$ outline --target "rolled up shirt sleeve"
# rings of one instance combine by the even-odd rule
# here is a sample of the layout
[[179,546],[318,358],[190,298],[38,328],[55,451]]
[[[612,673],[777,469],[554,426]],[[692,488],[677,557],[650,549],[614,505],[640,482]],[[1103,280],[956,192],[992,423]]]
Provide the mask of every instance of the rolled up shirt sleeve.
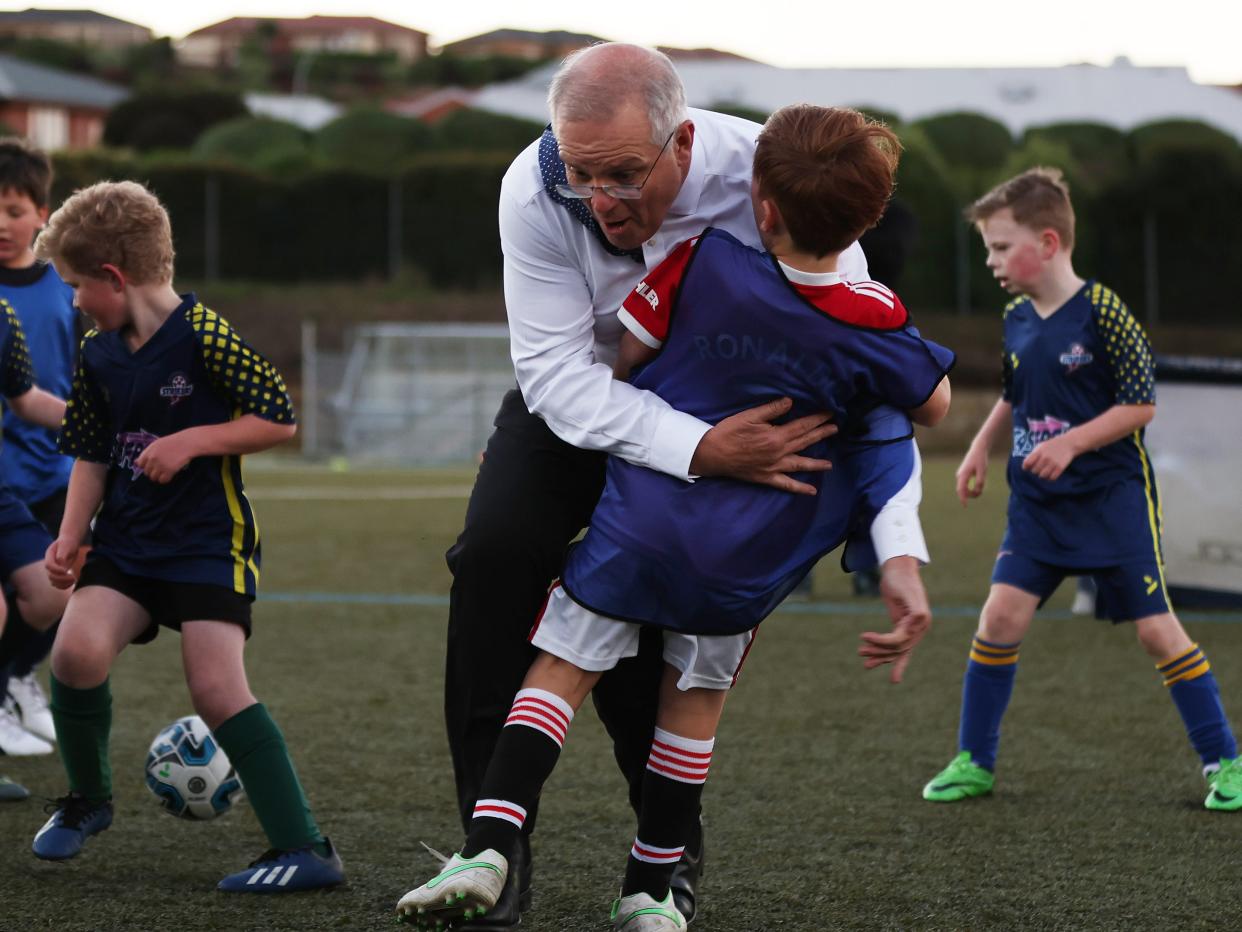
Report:
[[[711,425],[677,411],[653,393],[637,389],[613,378],[611,367],[595,358],[595,317],[590,291],[581,270],[572,263],[558,223],[535,204],[521,204],[502,189],[499,222],[504,261],[504,288],[514,366],[519,387],[530,410],[542,418],[559,438],[576,447],[604,451],[638,465],[687,480],[694,450]],[[641,277],[644,267],[634,264],[635,282]]]

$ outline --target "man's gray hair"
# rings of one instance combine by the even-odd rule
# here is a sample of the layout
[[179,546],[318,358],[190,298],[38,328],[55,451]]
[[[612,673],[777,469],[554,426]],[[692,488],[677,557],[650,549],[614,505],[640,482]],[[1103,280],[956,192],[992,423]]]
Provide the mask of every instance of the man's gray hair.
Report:
[[661,145],[687,117],[684,85],[671,60],[661,52],[640,46],[620,43],[600,43],[574,52],[565,59],[551,81],[547,98],[554,131],[564,122],[607,121],[627,102],[636,100],[647,110],[653,144]]

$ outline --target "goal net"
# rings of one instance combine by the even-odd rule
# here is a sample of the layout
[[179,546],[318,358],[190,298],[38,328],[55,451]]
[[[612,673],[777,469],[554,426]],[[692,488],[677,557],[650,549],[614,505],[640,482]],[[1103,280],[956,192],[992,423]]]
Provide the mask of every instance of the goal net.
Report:
[[1160,357],[1157,364],[1157,414],[1145,434],[1158,483],[1163,516],[1163,542],[1167,580],[1175,606],[1242,606],[1242,485],[1239,480],[1239,466],[1242,462],[1242,433],[1236,429],[1242,409],[1242,359],[1195,357]]

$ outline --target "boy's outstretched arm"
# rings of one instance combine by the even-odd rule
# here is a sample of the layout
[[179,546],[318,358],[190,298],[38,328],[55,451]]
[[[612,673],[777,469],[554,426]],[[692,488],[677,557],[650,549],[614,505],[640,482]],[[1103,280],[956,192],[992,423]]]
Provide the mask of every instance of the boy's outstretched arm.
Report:
[[276,423],[252,414],[247,414],[228,422],[189,428],[155,440],[140,454],[135,463],[151,481],[163,484],[168,483],[195,457],[213,455],[242,455],[262,451],[292,438],[296,432],[296,425],[291,423]]
[[66,404],[64,400],[34,385],[22,395],[6,398],[7,403],[17,416],[26,421],[55,431],[60,427],[64,417]]
[[76,581],[78,557],[92,520],[104,496],[108,470],[107,464],[78,459],[74,463],[67,492],[65,507],[57,539],[52,542],[45,555],[45,566],[53,585],[61,589],[70,588]]
[[1155,404],[1117,404],[1094,418],[1059,435],[1039,443],[1023,461],[1022,469],[1049,481],[1056,480],[1077,456],[1104,447],[1146,426],[1154,418]]
[[927,427],[934,427],[946,416],[950,408],[951,396],[951,391],[949,379],[947,374],[939,383],[929,399],[920,406],[907,412],[910,418],[914,423]]
[[919,571],[919,562],[914,556],[897,556],[886,561],[882,567],[881,594],[893,622],[893,631],[883,633],[865,632],[860,635],[862,643],[857,652],[864,658],[864,668],[868,670],[886,664],[893,664],[890,680],[893,684],[901,682],[913,650],[931,626],[931,611]]
[[996,403],[973,440],[956,473],[956,493],[963,506],[967,505],[968,499],[979,497],[984,490],[989,452],[997,434],[1012,430],[1012,403],[1001,398]]

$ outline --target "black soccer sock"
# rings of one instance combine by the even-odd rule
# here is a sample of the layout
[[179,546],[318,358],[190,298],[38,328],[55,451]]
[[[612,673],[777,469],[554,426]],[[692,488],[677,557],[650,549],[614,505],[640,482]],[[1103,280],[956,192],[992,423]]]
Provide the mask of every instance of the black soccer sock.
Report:
[[487,849],[494,849],[508,856],[522,831],[528,812],[538,798],[544,783],[555,768],[569,726],[574,716],[573,710],[564,699],[546,690],[526,688],[518,692],[494,750],[481,786],[481,797],[476,802],[467,838],[461,852],[463,857],[472,857]]
[[622,896],[644,891],[659,903],[669,894],[669,882],[687,844],[696,835],[702,794],[711,760],[715,739],[703,740],[686,739],[657,727],[644,779],[642,803],[637,834],[628,858]]

